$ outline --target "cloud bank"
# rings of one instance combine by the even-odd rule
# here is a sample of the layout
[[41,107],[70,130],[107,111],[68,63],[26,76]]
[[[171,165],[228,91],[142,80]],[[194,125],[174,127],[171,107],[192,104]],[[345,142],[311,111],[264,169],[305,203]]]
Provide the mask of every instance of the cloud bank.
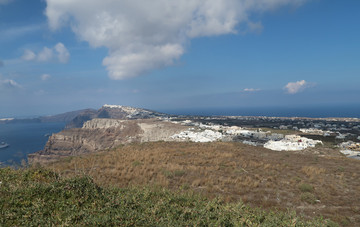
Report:
[[295,94],[300,92],[304,90],[304,89],[309,87],[310,85],[309,83],[304,80],[300,80],[302,81],[293,82],[289,82],[284,88],[287,92],[287,93],[291,94]]
[[[184,54],[186,45],[192,38],[230,34],[241,32],[261,32],[263,26],[260,21],[251,21],[251,13],[261,13],[284,6],[298,6],[307,0],[185,0],[180,1],[166,0],[154,0],[150,1],[136,0],[79,0],[75,1],[53,0],[46,0],[47,4],[46,13],[50,28],[54,30],[70,25],[74,33],[82,40],[86,41],[93,47],[108,47],[109,55],[103,60],[103,64],[107,69],[111,79],[124,79],[138,76],[151,70],[168,66],[173,64]],[[245,31],[237,31],[238,25],[245,27]]]
[[41,62],[46,62],[52,60],[56,55],[57,60],[61,63],[67,63],[70,57],[70,54],[65,45],[61,43],[57,43],[53,48],[44,47],[40,52],[36,54],[32,50],[26,49],[23,54],[22,59],[27,61],[31,61],[35,60]]

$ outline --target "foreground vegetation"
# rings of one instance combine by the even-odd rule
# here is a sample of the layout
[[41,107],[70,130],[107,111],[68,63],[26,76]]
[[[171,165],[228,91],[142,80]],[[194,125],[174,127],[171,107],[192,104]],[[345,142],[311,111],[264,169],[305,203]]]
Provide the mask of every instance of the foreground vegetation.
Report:
[[334,222],[319,219],[307,221],[298,217],[292,212],[266,212],[262,210],[249,207],[241,203],[225,203],[218,199],[210,200],[195,194],[176,193],[163,189],[131,187],[121,188],[100,187],[89,177],[85,176],[72,178],[62,178],[53,172],[40,168],[31,168],[16,170],[9,168],[2,168],[0,172],[0,226],[49,226],[53,225],[72,226],[261,226],[334,226]]
[[64,177],[72,178],[76,176],[87,175],[91,176],[95,183],[105,186],[129,187],[133,186],[140,187],[155,185],[175,191],[200,193],[208,198],[220,198],[227,202],[242,202],[251,207],[261,207],[268,210],[294,210],[298,214],[307,218],[323,217],[334,221],[343,226],[360,226],[360,168],[359,161],[339,156],[332,156],[331,150],[329,154],[326,147],[313,148],[298,152],[290,151],[273,151],[260,147],[249,146],[241,143],[221,142],[208,143],[164,142],[153,142],[149,143],[138,143],[125,145],[109,151],[68,158],[44,166]]

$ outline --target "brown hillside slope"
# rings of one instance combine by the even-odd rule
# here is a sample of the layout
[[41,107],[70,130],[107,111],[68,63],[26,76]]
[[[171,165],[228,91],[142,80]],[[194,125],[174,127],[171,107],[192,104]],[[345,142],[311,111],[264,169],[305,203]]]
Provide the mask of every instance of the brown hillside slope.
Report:
[[266,208],[293,209],[306,216],[314,216],[321,215],[345,225],[360,225],[360,162],[342,157],[323,157],[310,154],[298,154],[294,152],[281,152],[268,150],[264,148],[248,146],[240,143],[198,143],[153,142],[147,143],[125,145],[111,151],[69,158],[47,166],[65,176],[71,176],[75,174],[90,174],[97,183],[121,186],[136,185],[160,185],[173,189],[192,190],[203,193],[211,197],[219,196],[228,201],[242,200],[253,206],[261,206]]

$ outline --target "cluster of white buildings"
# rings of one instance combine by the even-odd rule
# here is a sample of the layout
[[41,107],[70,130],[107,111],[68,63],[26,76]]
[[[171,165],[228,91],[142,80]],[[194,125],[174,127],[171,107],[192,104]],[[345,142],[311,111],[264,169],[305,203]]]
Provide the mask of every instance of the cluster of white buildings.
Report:
[[302,128],[298,130],[301,131],[301,132],[315,135],[323,135],[327,132],[324,132],[323,130],[315,128]]
[[268,141],[264,143],[264,147],[269,149],[278,151],[285,150],[292,151],[305,149],[309,147],[314,147],[318,144],[322,144],[322,141],[318,140],[314,140],[303,137],[296,135],[287,135],[285,136],[282,134],[268,132],[264,132],[260,130],[254,131],[235,126],[210,125],[206,125],[188,120],[179,123],[181,124],[191,126],[195,126],[201,130],[195,130],[195,128],[191,128],[188,130],[171,136],[171,140],[172,139],[179,141],[207,142],[211,142],[223,140],[230,137],[236,136],[240,136],[245,139],[242,142],[245,144],[256,146],[259,144],[251,140],[252,139],[263,141]]
[[[177,123],[191,127],[189,130],[172,136],[173,139],[180,141],[208,142],[219,141],[240,141],[245,144],[256,146],[263,146],[268,149],[279,151],[283,150],[292,151],[302,150],[324,144],[323,141],[311,139],[297,135],[286,135],[279,133],[273,133],[270,131],[262,131],[261,129],[253,130],[235,126],[230,126],[218,125],[211,123],[205,124],[188,120]],[[360,131],[360,123],[325,122],[308,122],[304,121],[294,121],[295,124],[281,125],[276,128],[285,129],[289,129],[299,131],[305,134],[322,136],[326,137],[331,136],[335,137],[336,140],[345,141],[352,138],[356,141],[360,141],[360,136],[353,137],[357,130]],[[340,152],[349,157],[360,156],[360,143],[349,141],[339,144]]]

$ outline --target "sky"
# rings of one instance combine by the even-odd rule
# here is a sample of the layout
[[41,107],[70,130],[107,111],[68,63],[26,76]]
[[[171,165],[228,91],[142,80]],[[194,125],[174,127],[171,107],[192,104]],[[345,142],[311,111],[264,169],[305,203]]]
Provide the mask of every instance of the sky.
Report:
[[165,0],[71,0],[0,0],[0,117],[46,115],[87,108],[98,108],[105,104],[125,105],[162,111],[201,108],[244,108],[319,107],[360,106],[360,1],[356,0],[186,0],[179,1]]

